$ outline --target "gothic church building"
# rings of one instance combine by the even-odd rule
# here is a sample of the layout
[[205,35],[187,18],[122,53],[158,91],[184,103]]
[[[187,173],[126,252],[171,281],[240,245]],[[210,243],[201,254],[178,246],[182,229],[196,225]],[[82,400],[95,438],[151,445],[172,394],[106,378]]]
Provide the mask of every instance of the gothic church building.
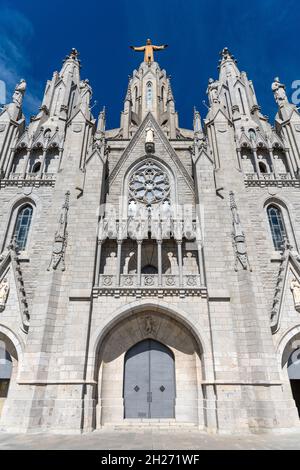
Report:
[[258,105],[253,85],[226,47],[221,54],[218,79],[208,82],[209,111],[203,120],[195,109],[193,129],[181,129],[168,75],[149,54],[130,78],[118,129],[106,129],[105,109],[95,120],[90,107],[92,90],[88,81],[81,78],[78,53],[74,48],[59,71],[47,82],[41,107],[27,127],[21,107],[27,83],[23,80],[16,86],[11,103],[3,107],[0,116],[0,429],[10,432],[37,432],[76,433],[93,431],[105,426],[187,426],[210,432],[231,433],[292,428],[299,426],[300,390],[300,113],[287,97],[284,86],[277,77],[271,86],[278,108],[273,128]]

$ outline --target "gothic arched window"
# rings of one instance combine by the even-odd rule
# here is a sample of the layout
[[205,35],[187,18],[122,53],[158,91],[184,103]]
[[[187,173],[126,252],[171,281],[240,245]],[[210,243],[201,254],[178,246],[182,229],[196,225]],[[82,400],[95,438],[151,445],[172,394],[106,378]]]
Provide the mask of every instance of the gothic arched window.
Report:
[[150,82],[148,82],[146,86],[146,103],[147,109],[150,109],[152,106],[153,92],[152,87],[152,83]]
[[282,215],[280,208],[274,205],[270,205],[267,209],[268,218],[275,250],[282,250],[284,242],[286,238],[286,232]]
[[20,209],[17,216],[16,221],[14,233],[14,238],[15,238],[18,249],[21,251],[25,250],[26,245],[28,237],[29,230],[32,218],[33,209],[31,205],[27,204]]

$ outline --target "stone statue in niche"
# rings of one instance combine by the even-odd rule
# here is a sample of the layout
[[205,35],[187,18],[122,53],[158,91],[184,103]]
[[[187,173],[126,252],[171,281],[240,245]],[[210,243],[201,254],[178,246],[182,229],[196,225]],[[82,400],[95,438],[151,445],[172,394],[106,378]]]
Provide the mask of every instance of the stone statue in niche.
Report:
[[187,252],[183,259],[183,274],[198,274],[198,269],[197,262],[195,257],[193,257],[191,252]]
[[106,258],[106,262],[104,268],[104,274],[107,275],[113,275],[117,273],[117,261],[116,254],[115,252],[111,252],[109,256]]
[[291,286],[290,286],[293,296],[295,309],[299,312],[300,312],[300,283],[294,278],[291,282]]
[[178,275],[179,273],[179,269],[176,257],[175,258],[173,252],[169,252],[167,255],[169,259],[170,265],[170,270],[169,274],[174,275]]
[[5,308],[6,303],[8,298],[9,290],[9,282],[7,278],[5,278],[7,277],[3,278],[0,284],[0,311],[3,311]]
[[153,153],[154,151],[154,132],[151,126],[149,126],[148,128],[147,126],[145,133],[146,131],[145,144],[145,149],[147,153]]
[[276,103],[279,105],[284,102],[287,103],[288,101],[285,89],[285,85],[281,83],[280,82],[279,77],[275,77],[271,87],[273,92]]
[[[128,274],[128,269],[130,261],[135,254],[134,252],[130,252],[128,256],[125,257],[125,261],[123,270],[123,274]],[[130,274],[132,274],[131,272]]]

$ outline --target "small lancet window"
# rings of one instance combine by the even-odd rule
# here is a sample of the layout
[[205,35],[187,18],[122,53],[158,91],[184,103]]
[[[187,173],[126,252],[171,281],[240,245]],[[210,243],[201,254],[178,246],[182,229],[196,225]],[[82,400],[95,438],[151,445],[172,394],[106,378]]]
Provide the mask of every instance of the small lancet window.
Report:
[[15,237],[17,247],[21,251],[25,250],[26,245],[32,217],[33,210],[31,205],[27,205],[22,207],[18,213],[14,233],[14,239]]
[[276,251],[280,251],[283,248],[286,237],[286,232],[282,215],[280,208],[274,205],[268,207],[267,211],[273,242]]
[[150,82],[148,82],[146,86],[146,103],[147,109],[151,109],[152,108],[153,92],[152,87],[152,83]]

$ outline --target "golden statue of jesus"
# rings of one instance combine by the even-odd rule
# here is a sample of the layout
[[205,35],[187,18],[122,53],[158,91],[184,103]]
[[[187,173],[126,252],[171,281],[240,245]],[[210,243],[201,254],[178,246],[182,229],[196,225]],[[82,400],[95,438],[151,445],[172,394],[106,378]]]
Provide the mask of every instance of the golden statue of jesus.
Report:
[[154,60],[154,56],[153,51],[162,50],[169,46],[166,44],[158,46],[152,44],[150,39],[147,39],[146,44],[146,45],[140,47],[130,46],[129,47],[134,50],[137,51],[144,51],[144,61],[149,64],[150,64],[155,61]]

